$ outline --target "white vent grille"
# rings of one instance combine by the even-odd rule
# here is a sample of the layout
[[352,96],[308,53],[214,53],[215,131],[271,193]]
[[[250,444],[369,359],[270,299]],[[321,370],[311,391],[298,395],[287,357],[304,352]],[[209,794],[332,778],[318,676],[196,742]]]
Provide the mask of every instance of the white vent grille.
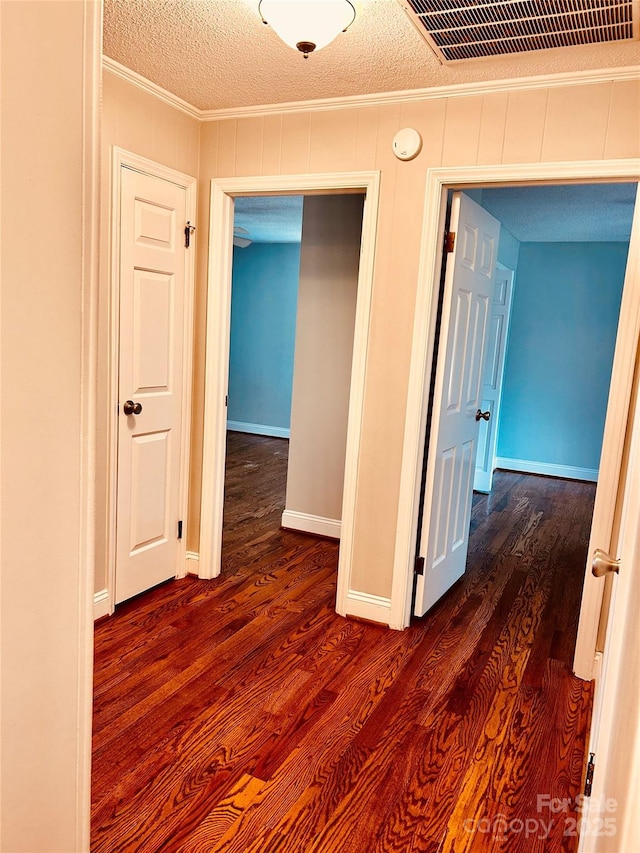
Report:
[[517,53],[541,49],[608,42],[633,39],[633,3],[629,0],[519,0],[497,2],[488,0],[400,0],[421,33],[443,59],[450,61]]

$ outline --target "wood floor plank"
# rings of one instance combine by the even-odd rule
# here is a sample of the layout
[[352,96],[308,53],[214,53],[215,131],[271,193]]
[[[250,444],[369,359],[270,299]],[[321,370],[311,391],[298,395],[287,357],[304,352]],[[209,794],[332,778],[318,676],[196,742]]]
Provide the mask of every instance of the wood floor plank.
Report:
[[371,712],[384,697],[392,673],[396,672],[398,655],[402,650],[402,635],[396,634],[383,643],[378,628],[372,628],[378,635],[378,642],[371,642],[362,649],[356,660],[350,660],[342,667],[339,679],[329,681],[339,692],[337,698],[327,709],[318,731],[310,731],[287,757],[270,780],[260,810],[247,814],[246,821],[241,822],[236,837],[229,840],[228,846],[221,846],[220,850],[243,851],[263,831],[265,825],[275,827],[285,819],[290,810],[296,811],[309,798],[308,789],[315,791],[318,784],[326,783],[329,779],[339,787],[343,784],[343,771],[337,768],[346,752],[345,762],[357,766],[370,750],[360,745],[353,746],[353,741],[365,724]]
[[[335,614],[337,542],[280,529],[287,465],[287,440],[231,433],[228,440],[223,573],[215,582],[190,578],[165,584],[121,606],[96,628],[92,852],[97,853],[390,853],[441,853],[445,851],[495,851],[501,853],[575,853],[578,839],[565,835],[567,820],[576,818],[575,799],[581,788],[592,698],[591,686],[570,675],[593,500],[594,485],[497,471],[491,495],[474,495],[467,571],[461,581],[423,617],[402,633]],[[566,811],[552,816],[539,797],[566,798]]]

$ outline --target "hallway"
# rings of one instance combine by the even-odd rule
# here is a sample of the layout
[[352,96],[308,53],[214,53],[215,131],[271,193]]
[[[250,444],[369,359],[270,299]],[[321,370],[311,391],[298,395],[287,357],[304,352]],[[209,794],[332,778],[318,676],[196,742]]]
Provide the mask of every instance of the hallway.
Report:
[[334,611],[338,543],[279,529],[286,472],[286,440],[229,434],[223,572],[218,581],[172,581],[124,605],[96,627],[93,816],[92,851],[119,851],[251,851],[255,853],[388,853],[392,851],[502,851],[528,853],[576,850],[575,810],[550,813],[547,797],[569,800],[580,794],[592,688],[570,673],[594,491],[594,485],[497,471],[492,496],[474,496],[469,564],[465,576],[429,613],[402,633],[338,616]]

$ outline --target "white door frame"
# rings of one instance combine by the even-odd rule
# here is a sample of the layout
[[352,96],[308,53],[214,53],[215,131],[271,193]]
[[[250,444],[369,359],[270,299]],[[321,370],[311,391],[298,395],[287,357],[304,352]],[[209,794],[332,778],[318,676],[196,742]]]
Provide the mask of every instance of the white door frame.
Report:
[[[108,371],[108,395],[110,416],[108,420],[107,447],[107,514],[106,563],[108,611],[111,615],[115,608],[116,540],[117,502],[118,396],[119,342],[121,182],[122,167],[126,167],[150,176],[171,182],[186,190],[187,220],[195,224],[197,179],[120,148],[113,145],[111,163],[112,170],[111,179],[110,232]],[[184,322],[184,345],[182,424],[180,455],[179,509],[185,533],[178,543],[176,577],[184,577],[186,573],[186,543],[192,396],[193,329],[193,314],[195,283],[195,240],[192,239],[190,250],[186,252]]]
[[201,511],[198,571],[199,578],[213,578],[220,574],[223,518],[227,410],[225,401],[228,387],[234,197],[244,195],[281,195],[360,191],[365,192],[349,406],[338,579],[337,610],[340,614],[365,615],[358,612],[358,602],[349,600],[353,544],[353,529],[363,413],[366,359],[368,347],[380,179],[379,171],[302,175],[213,179],[211,185],[208,283]]
[[[640,158],[608,161],[591,161],[439,168],[428,170],[416,302],[400,486],[398,521],[392,587],[390,626],[401,629],[410,623],[414,563],[429,385],[435,337],[435,324],[442,258],[441,250],[446,208],[446,190],[472,187],[620,181],[638,182],[640,178]],[[592,527],[590,549],[600,547],[607,551],[614,545],[611,540],[640,328],[640,212],[636,204],[622,301],[596,498],[595,516],[599,524]],[[588,680],[594,677],[594,661],[604,582],[586,573],[574,665],[576,675]]]
[[[584,831],[580,833],[579,853],[595,853],[612,849],[614,842],[618,851],[630,851],[637,847],[637,805],[640,794],[640,738],[633,722],[633,702],[637,700],[637,670],[633,673],[633,645],[638,636],[637,613],[633,611],[633,588],[637,589],[640,569],[640,530],[637,521],[640,516],[640,430],[636,429],[629,443],[628,466],[624,488],[620,497],[621,511],[619,543],[620,572],[618,576],[611,576],[612,590],[601,671],[596,680],[588,752],[595,754],[595,768],[591,798],[584,800],[578,816],[583,822]],[[640,423],[640,398],[637,393],[632,417],[635,423]],[[623,750],[627,753],[621,767],[633,768],[629,778],[620,769],[619,754]],[[602,830],[589,832],[589,827],[599,827],[602,820]],[[614,829],[615,841],[606,839]],[[626,793],[624,801],[612,799]]]

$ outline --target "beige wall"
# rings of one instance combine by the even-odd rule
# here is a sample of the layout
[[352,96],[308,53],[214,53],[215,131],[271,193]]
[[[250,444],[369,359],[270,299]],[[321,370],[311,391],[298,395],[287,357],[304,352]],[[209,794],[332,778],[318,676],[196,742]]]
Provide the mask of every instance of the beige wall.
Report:
[[[202,451],[204,364],[210,180],[216,177],[306,173],[377,169],[382,174],[361,455],[359,469],[352,588],[387,598],[390,594],[405,410],[426,171],[433,166],[624,158],[640,156],[640,80],[518,90],[333,110],[273,113],[260,117],[203,122],[198,135],[198,122],[106,72],[104,100],[104,146],[113,141],[143,156],[153,157],[190,173],[199,164],[193,425],[187,548],[198,551]],[[397,129],[413,125],[424,135],[423,150],[415,160],[401,163],[393,155],[390,144]],[[162,115],[172,129],[169,146],[160,131]],[[96,590],[105,585],[99,572]]]
[[[89,115],[98,105],[97,91],[85,85],[83,63],[97,72],[99,59],[98,2],[2,2],[1,6],[2,112],[2,395],[2,611],[2,796],[0,848],[7,853],[71,853],[82,848],[88,834],[91,628],[89,602],[92,580],[91,542],[83,482],[89,463],[93,424],[87,421],[86,388],[91,374],[83,354],[83,231],[92,227],[83,207],[83,96]],[[89,286],[90,263],[84,283]]]
[[[2,109],[2,645],[2,821],[0,848],[8,853],[80,850],[88,786],[78,785],[83,758],[83,711],[79,687],[84,652],[81,593],[88,566],[82,555],[81,459],[87,439],[78,404],[82,396],[82,196],[83,18],[91,2],[2,2],[1,7]],[[388,591],[413,305],[424,172],[430,164],[625,157],[640,156],[640,81],[506,93],[394,106],[357,108],[331,113],[302,113],[206,124],[203,128],[201,177],[380,167],[383,178],[356,535],[356,568],[362,589]],[[401,164],[391,158],[389,144],[397,127],[417,125],[425,135],[425,150],[416,162]],[[131,127],[148,122],[148,113],[137,114],[134,99],[117,107]],[[199,303],[205,300],[206,241],[201,236]],[[200,196],[199,234],[207,228],[206,186]],[[199,357],[196,410],[201,411],[202,361]],[[201,426],[194,443],[194,471],[201,442]],[[201,315],[196,354],[202,356],[203,341]],[[197,474],[193,478],[194,495],[200,490]],[[136,150],[136,140],[121,144]]]
[[[361,460],[359,467],[352,588],[377,595],[390,597],[404,423],[426,170],[433,166],[624,158],[640,156],[640,81],[567,86],[425,100],[408,103],[358,107],[329,111],[294,112],[205,123],[202,129],[200,178],[207,183],[213,176],[224,177],[376,169],[382,172],[370,338],[367,366]],[[201,402],[196,402],[189,548],[197,549],[197,520],[201,450]],[[391,143],[396,130],[406,126],[416,127],[425,138],[422,153],[412,162],[399,162],[392,154]],[[200,314],[205,303],[207,207],[202,203],[199,219],[200,247],[198,295]],[[198,330],[197,355],[201,356],[204,338],[202,318]],[[196,371],[196,395],[202,397],[202,373]]]
[[359,195],[308,196],[304,199],[291,414],[291,426],[285,512],[295,512],[332,520],[341,520],[349,397],[362,224],[363,196]]
[[110,414],[108,392],[109,286],[109,250],[111,167],[111,150],[116,146],[191,176],[198,176],[200,139],[200,122],[106,70],[103,74],[102,130],[100,285],[99,321],[100,337],[99,343],[98,432],[98,458],[104,463],[98,466],[96,482],[97,495],[96,506],[97,527],[95,591],[99,592],[107,587],[107,568],[105,560],[107,529],[107,427]]

